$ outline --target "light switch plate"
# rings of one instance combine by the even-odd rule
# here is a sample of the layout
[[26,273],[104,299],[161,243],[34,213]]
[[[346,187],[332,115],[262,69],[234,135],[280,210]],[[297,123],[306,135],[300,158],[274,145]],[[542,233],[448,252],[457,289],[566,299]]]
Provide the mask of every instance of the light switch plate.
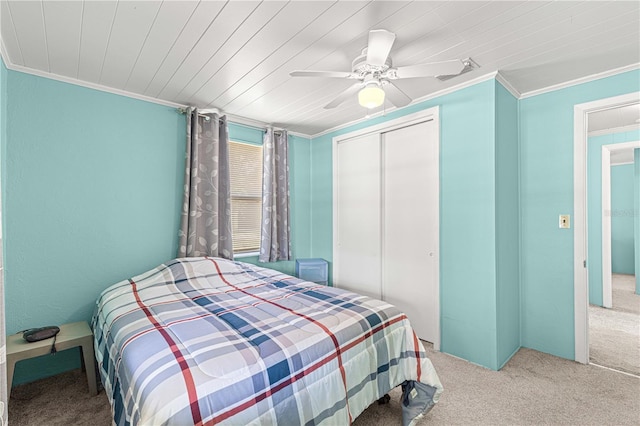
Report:
[[564,215],[560,215],[559,218],[559,228],[564,229],[569,229],[570,227],[570,215],[566,214]]

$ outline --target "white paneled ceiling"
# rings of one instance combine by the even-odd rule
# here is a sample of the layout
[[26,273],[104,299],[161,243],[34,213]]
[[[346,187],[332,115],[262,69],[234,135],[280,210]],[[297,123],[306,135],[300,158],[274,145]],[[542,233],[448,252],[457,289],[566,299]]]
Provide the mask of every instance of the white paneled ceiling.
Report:
[[119,90],[172,103],[208,108],[311,135],[364,117],[368,111],[358,105],[355,96],[333,110],[322,108],[353,82],[335,79],[291,78],[288,72],[300,69],[351,71],[351,61],[363,51],[370,29],[385,29],[397,35],[391,54],[394,64],[398,66],[471,57],[481,68],[446,81],[430,78],[399,80],[396,85],[415,100],[498,71],[518,93],[524,93],[640,63],[640,1],[581,2],[507,1],[289,1],[11,1],[1,0],[0,19],[3,54],[7,67]]
[[[597,135],[640,129],[640,104],[636,103],[630,105],[589,113],[588,118],[588,130],[590,135]],[[611,165],[632,164],[634,161],[634,147],[626,147],[626,142],[623,148],[610,149],[610,159]]]
[[590,113],[588,117],[588,132],[601,132],[609,129],[624,128],[632,126],[636,126],[640,127],[640,104],[636,104]]
[[634,163],[634,149],[628,149],[624,150],[616,151],[611,152],[610,157],[610,163],[612,166],[619,165],[626,165]]

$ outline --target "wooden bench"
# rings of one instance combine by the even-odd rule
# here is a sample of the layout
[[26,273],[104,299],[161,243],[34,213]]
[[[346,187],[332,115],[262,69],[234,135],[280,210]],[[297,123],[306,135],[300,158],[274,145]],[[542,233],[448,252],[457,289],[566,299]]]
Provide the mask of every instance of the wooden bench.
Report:
[[[76,347],[81,347],[82,364],[87,376],[89,391],[92,395],[97,395],[97,383],[94,352],[93,345],[93,334],[87,322],[83,321],[74,323],[66,324],[60,326],[60,331],[56,337],[55,346],[57,351],[60,351]],[[20,361],[32,358],[50,353],[53,340],[52,338],[30,343],[25,341],[22,336],[22,332],[17,334],[7,336],[6,343],[7,374],[8,384],[8,396],[10,396],[15,364]]]

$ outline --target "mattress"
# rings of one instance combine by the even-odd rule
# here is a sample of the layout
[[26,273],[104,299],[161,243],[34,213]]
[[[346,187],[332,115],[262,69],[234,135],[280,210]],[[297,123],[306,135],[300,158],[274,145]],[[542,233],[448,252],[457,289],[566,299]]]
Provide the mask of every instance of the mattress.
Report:
[[108,287],[98,298],[92,323],[97,361],[104,388],[112,406],[113,422],[118,425],[180,425],[223,424],[338,425],[349,424],[372,403],[398,385],[403,385],[403,423],[409,424],[428,412],[438,400],[443,388],[434,369],[404,314],[388,303],[343,290],[303,281],[276,271],[241,262],[203,257],[175,259],[142,274]]

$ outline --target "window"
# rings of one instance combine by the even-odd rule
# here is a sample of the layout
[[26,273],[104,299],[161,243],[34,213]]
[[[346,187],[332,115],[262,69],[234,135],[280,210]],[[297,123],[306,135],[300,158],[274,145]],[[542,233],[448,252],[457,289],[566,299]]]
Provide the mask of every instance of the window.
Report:
[[263,154],[262,146],[245,143],[230,141],[229,146],[231,206],[233,241],[234,254],[260,251],[260,234],[262,199],[262,188]]

